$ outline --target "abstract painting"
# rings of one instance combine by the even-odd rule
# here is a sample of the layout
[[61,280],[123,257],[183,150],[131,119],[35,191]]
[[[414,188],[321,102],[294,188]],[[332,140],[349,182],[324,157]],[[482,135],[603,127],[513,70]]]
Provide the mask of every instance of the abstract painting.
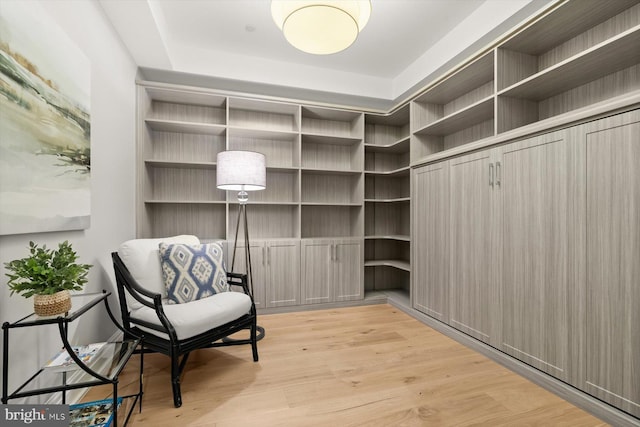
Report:
[[10,2],[2,2],[0,9],[0,235],[83,229],[89,228],[90,214],[90,148],[90,63],[85,55],[43,9],[30,2]]

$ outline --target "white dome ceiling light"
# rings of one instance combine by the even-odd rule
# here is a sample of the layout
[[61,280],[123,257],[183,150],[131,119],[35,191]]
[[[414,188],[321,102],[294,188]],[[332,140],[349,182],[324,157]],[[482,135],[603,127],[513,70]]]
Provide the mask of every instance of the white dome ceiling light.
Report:
[[272,17],[290,44],[302,51],[313,54],[324,55],[340,52],[350,46],[355,40],[368,21],[371,13],[371,5],[370,0],[272,0],[271,7]]

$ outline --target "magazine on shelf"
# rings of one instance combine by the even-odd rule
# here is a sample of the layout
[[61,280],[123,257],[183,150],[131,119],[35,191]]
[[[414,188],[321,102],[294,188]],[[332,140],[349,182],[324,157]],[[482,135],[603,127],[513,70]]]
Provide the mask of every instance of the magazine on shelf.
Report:
[[[113,399],[108,399],[93,401],[70,405],[69,427],[81,427],[96,426],[107,427],[112,424],[113,412]],[[122,401],[122,397],[118,397],[117,402],[118,408],[120,408]]]
[[[60,371],[80,369],[65,349],[63,348],[62,350],[46,363],[44,367],[47,369],[60,370]],[[107,342],[101,342],[80,346],[72,346],[72,348],[76,354],[83,363],[88,364],[92,361],[104,346]]]

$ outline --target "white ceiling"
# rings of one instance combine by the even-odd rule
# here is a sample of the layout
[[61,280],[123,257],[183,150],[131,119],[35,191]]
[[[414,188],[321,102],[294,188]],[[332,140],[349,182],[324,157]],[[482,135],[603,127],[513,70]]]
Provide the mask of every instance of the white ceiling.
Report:
[[325,97],[353,105],[358,104],[374,109],[385,109],[413,92],[445,66],[451,66],[490,43],[497,37],[553,0],[372,0],[372,14],[370,20],[353,45],[344,51],[333,55],[316,56],[299,51],[288,44],[271,18],[270,0],[98,0],[146,79],[213,87],[241,92],[254,92],[323,101]]

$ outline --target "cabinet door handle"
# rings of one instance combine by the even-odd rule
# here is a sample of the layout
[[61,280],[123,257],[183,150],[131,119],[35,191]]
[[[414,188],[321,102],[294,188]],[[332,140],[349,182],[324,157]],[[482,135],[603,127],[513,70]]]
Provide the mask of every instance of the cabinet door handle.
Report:
[[500,162],[496,162],[496,186],[500,186],[501,184],[501,164]]
[[271,266],[271,252],[270,247],[267,247],[267,265]]
[[490,163],[489,166],[489,184],[492,188],[494,185],[494,167],[493,163]]
[[265,258],[266,260],[265,251],[265,247],[262,247],[262,264],[264,267],[265,263]]
[[337,250],[337,244],[332,246],[334,246],[334,261],[338,261]]

